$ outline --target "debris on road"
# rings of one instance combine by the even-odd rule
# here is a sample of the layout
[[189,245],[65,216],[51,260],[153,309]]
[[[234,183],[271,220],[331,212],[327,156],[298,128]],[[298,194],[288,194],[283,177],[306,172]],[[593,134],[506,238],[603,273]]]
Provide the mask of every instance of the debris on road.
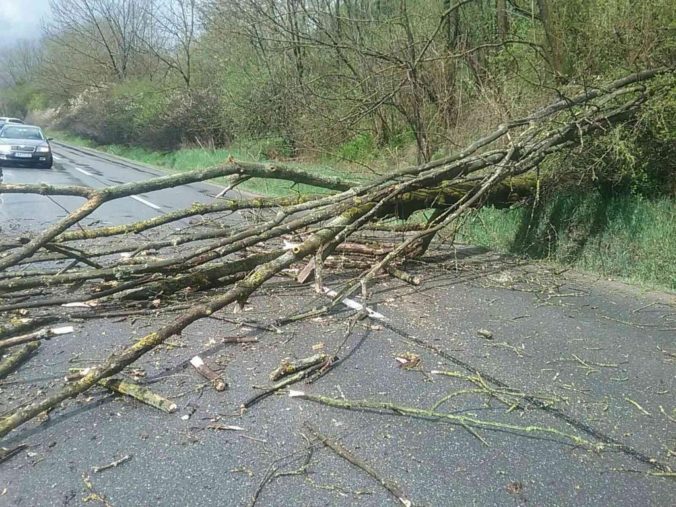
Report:
[[484,329],[478,329],[477,331],[477,335],[487,340],[492,340],[493,338],[493,334],[490,330]]
[[46,340],[52,337],[71,333],[75,332],[73,326],[64,326],[62,327],[44,328],[40,330],[27,334],[5,339],[0,341],[0,349],[11,347],[20,344],[42,339]]
[[269,387],[261,387],[262,392],[253,396],[240,405],[242,410],[249,408],[268,396],[288,386],[307,378],[316,373],[324,373],[339,359],[336,357],[325,356],[327,357],[321,362],[315,363],[285,378],[279,382]]
[[13,448],[0,447],[0,464],[6,461],[28,447],[26,444],[21,444]]
[[[143,403],[158,409],[167,413],[174,413],[177,409],[177,405],[173,402],[136,383],[115,378],[104,378],[98,380],[97,384],[113,392],[131,397]],[[70,368],[66,381],[73,382],[81,380],[91,373],[91,368],[79,369],[81,368]]]
[[195,356],[190,359],[190,364],[205,378],[210,381],[215,390],[221,392],[227,388],[227,384],[223,378],[209,367],[205,363],[200,356]]
[[30,358],[33,353],[40,347],[41,343],[38,341],[33,341],[28,343],[16,351],[4,357],[0,363],[0,379],[4,378],[17,369]]
[[143,403],[168,413],[174,413],[177,409],[177,405],[173,402],[153,392],[146,388],[131,382],[113,378],[108,378],[97,381],[100,385],[115,392],[129,396]]
[[395,358],[401,368],[407,369],[411,369],[415,368],[419,366],[421,362],[421,358],[419,355],[412,352],[405,352],[396,355]]
[[91,470],[95,473],[99,473],[106,470],[117,467],[122,464],[128,461],[132,458],[132,455],[125,455],[125,456],[108,464],[100,466],[94,466]]
[[311,435],[321,441],[324,445],[332,450],[339,456],[365,472],[378,482],[397,499],[400,503],[406,507],[411,507],[413,504],[398,485],[392,481],[383,477],[369,464],[357,456],[335,440],[330,439],[321,433],[313,426],[307,422],[304,425]]
[[271,381],[276,381],[286,376],[325,362],[329,356],[325,353],[320,353],[295,361],[290,358],[283,359],[279,367],[278,367],[270,373],[269,377]]

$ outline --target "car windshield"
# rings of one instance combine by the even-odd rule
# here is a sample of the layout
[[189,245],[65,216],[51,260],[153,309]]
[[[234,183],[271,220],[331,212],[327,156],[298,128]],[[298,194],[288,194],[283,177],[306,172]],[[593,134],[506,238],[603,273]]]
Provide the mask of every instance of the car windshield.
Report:
[[40,140],[44,139],[44,138],[39,128],[35,128],[14,126],[5,126],[0,133],[0,138],[17,139],[21,139]]

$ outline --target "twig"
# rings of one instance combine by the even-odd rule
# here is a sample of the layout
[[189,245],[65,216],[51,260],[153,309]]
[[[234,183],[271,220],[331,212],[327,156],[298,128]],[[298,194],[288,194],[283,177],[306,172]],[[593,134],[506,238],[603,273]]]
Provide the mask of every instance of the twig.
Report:
[[28,447],[26,444],[22,444],[11,449],[3,448],[5,447],[0,448],[0,464],[6,461]]
[[312,356],[295,361],[287,359],[282,360],[281,365],[271,372],[269,376],[270,380],[277,381],[283,377],[297,372],[318,364],[323,363],[327,360],[328,355],[324,353],[320,353]]
[[379,402],[364,400],[343,400],[317,395],[312,395],[299,391],[292,390],[288,393],[290,397],[306,399],[312,401],[336,408],[387,411],[397,414],[418,417],[444,420],[457,425],[498,431],[503,430],[512,431],[520,433],[541,433],[559,437],[570,441],[575,445],[599,451],[606,447],[602,444],[596,444],[575,435],[564,432],[554,428],[533,425],[525,426],[480,419],[468,416],[444,413],[410,407],[402,406],[387,402]]
[[647,416],[652,417],[652,414],[645,410],[640,404],[633,400],[627,397],[624,397],[625,400],[634,406],[641,412]]
[[99,473],[105,470],[116,467],[128,461],[132,458],[132,455],[126,455],[121,458],[110,463],[102,466],[96,466],[92,469],[94,473]]
[[265,485],[280,477],[305,474],[312,458],[313,451],[313,447],[309,446],[307,449],[307,453],[303,462],[299,468],[285,472],[280,472],[280,468],[284,465],[277,466],[277,464],[289,459],[292,462],[298,459],[294,457],[299,454],[300,451],[295,452],[276,460],[272,462],[251,498],[251,502],[249,503],[249,507],[254,507]]
[[106,496],[99,493],[95,490],[90,478],[86,473],[82,473],[82,478],[86,488],[90,493],[82,501],[86,503],[90,501],[96,501],[102,503],[104,507],[113,507],[113,506],[106,497]]
[[307,430],[315,437],[341,457],[365,472],[376,480],[400,502],[406,507],[410,507],[414,504],[406,496],[397,484],[387,479],[382,477],[376,472],[374,468],[364,461],[356,456],[339,443],[330,439],[321,433],[309,423],[305,421],[304,425]]
[[241,409],[247,409],[249,408],[263,399],[280,390],[290,385],[310,376],[315,371],[323,367],[323,364],[319,363],[312,366],[295,374],[290,376],[283,380],[271,386],[266,388],[261,392],[250,398],[241,405]]

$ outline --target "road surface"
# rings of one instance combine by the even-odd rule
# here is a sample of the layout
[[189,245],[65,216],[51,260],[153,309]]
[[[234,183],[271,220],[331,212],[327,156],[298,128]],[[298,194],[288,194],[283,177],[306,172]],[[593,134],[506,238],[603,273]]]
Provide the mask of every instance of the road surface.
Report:
[[[128,399],[97,390],[65,403],[44,421],[29,424],[5,438],[1,446],[29,445],[25,450],[0,465],[0,505],[42,506],[61,505],[250,505],[257,494],[257,505],[401,505],[399,501],[371,477],[316,441],[311,445],[303,423],[307,421],[372,466],[381,477],[395,482],[413,505],[599,505],[674,505],[676,484],[668,469],[676,468],[676,317],[673,294],[655,293],[573,272],[559,273],[545,265],[531,265],[475,249],[439,245],[420,263],[407,267],[424,278],[423,286],[412,288],[396,280],[382,280],[368,304],[384,318],[360,320],[346,340],[348,311],[265,331],[262,327],[280,317],[326,302],[308,288],[278,278],[256,294],[241,314],[226,310],[197,323],[137,364],[139,378],[180,405],[177,413],[168,415]],[[76,323],[76,332],[45,342],[37,357],[0,384],[0,411],[60,386],[67,368],[91,364],[171,318],[160,311],[142,318],[112,318]],[[418,418],[375,411],[334,408],[282,395],[269,397],[242,414],[239,405],[257,392],[253,387],[268,384],[268,374],[285,357],[305,357],[320,349],[334,352],[342,342],[339,365],[315,383],[295,387],[338,400],[368,400],[426,409],[439,403],[438,411],[488,422],[493,428],[472,428],[429,417]],[[148,178],[148,171],[59,148],[55,170],[4,169],[5,182],[36,181],[97,186]],[[218,189],[193,184],[189,189],[163,191],[142,196],[149,203],[127,199],[109,205],[93,219],[108,223],[133,220],[207,199]],[[38,197],[5,195],[0,204],[0,228],[24,230],[61,216],[75,201],[37,202]],[[223,394],[210,389],[185,362],[197,353],[225,375],[230,387]],[[259,338],[256,344],[218,345],[223,337],[245,334]],[[407,355],[420,361],[408,370],[398,359]],[[564,434],[585,440],[593,449],[573,443]],[[119,465],[97,473],[93,469],[122,460]],[[328,278],[327,285],[338,288],[340,278]],[[452,372],[444,377],[431,371]]]
[[[140,181],[165,174],[156,169],[133,163],[128,163],[107,154],[92,156],[93,151],[54,143],[54,167],[50,169],[39,169],[27,167],[0,167],[3,183],[44,183],[52,185],[68,185],[101,188],[136,181]],[[177,189],[167,189],[122,199],[105,204],[86,219],[85,224],[114,225],[153,217],[164,212],[189,206],[194,202],[209,202],[220,189],[210,184],[197,183]],[[0,224],[38,230],[44,225],[64,216],[84,201],[76,197],[49,197],[33,195],[10,194],[0,196]]]

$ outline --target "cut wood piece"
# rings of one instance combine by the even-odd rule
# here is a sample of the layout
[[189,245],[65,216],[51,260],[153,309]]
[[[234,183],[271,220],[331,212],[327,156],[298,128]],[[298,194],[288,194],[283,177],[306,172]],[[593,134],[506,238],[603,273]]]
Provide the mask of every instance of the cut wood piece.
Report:
[[7,323],[0,323],[0,338],[4,339],[22,333],[26,333],[34,329],[51,324],[59,320],[57,316],[49,316],[47,317],[12,319]]
[[[340,301],[341,303],[349,308],[359,311],[365,311],[368,315],[370,317],[377,320],[385,321],[389,320],[385,316],[375,311],[368,307],[366,307],[360,303],[349,298],[341,298]],[[326,296],[333,298],[339,298],[339,294],[335,291],[326,287],[323,287],[323,291]]]
[[296,361],[292,361],[288,358],[283,359],[279,367],[272,371],[269,376],[271,381],[276,381],[285,376],[293,374],[299,371],[304,370],[312,366],[326,362],[329,356],[324,353],[319,353]]
[[[119,394],[124,394],[153,407],[168,413],[174,413],[177,409],[177,405],[171,401],[155,393],[148,389],[130,381],[113,378],[106,378],[98,380],[97,384]],[[80,380],[86,376],[91,372],[91,368],[69,368],[69,372],[65,379],[68,382],[74,382]]]
[[190,364],[204,377],[209,380],[216,391],[222,392],[227,388],[227,384],[222,377],[206,365],[200,356],[195,356],[190,360]]
[[0,341],[0,349],[2,349],[18,345],[24,343],[30,342],[42,339],[48,339],[55,336],[72,333],[75,329],[71,326],[63,326],[65,327],[51,328],[44,328],[34,332],[23,335],[5,339]]
[[155,393],[144,387],[132,382],[113,378],[105,378],[98,381],[98,384],[112,391],[129,396],[148,405],[168,413],[174,413],[177,409],[177,405],[173,402]]
[[344,242],[337,246],[336,249],[337,251],[344,252],[356,253],[366,255],[379,256],[386,255],[394,249],[390,247],[382,247],[378,248],[361,243],[351,242]]
[[420,277],[411,274],[397,268],[393,266],[386,266],[385,269],[389,274],[409,284],[416,286],[420,285],[421,282]]
[[28,360],[32,353],[38,349],[40,345],[40,341],[32,341],[23,346],[22,348],[9,355],[0,362],[0,379],[4,378],[17,369],[25,362]]

